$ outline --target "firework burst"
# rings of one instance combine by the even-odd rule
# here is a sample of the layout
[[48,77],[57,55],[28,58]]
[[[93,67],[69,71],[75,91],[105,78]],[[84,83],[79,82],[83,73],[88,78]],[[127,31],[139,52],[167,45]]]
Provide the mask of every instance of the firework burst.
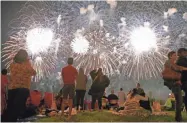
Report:
[[[57,36],[55,32],[55,27],[59,24],[58,22],[55,26],[54,23],[55,20],[51,21],[48,21],[46,16],[45,15],[48,11],[44,6],[43,10],[40,5],[41,4],[36,4],[35,2],[31,2],[30,4],[28,1],[18,13],[20,16],[14,20],[11,21],[10,25],[12,28],[11,33],[10,40],[5,43],[2,52],[3,56],[2,54],[3,61],[6,62],[7,69],[12,62],[12,60],[15,55],[20,49],[24,49],[28,51],[29,56],[33,66],[37,72],[37,74],[35,78],[34,77],[34,81],[38,81],[44,77],[50,74],[50,72],[54,70],[57,60],[57,53],[59,46],[60,40]],[[24,12],[31,12],[29,17],[26,13]],[[57,17],[56,20],[58,19]],[[17,26],[12,26],[15,25]]]
[[[5,54],[3,55],[2,56],[3,62],[6,62],[6,65],[8,69],[10,65],[13,61],[13,59],[15,55],[20,49],[24,49],[27,50],[30,57],[30,59],[34,68],[37,72],[37,74],[35,78],[34,77],[34,81],[38,81],[44,77],[50,74],[51,71],[55,69],[55,66],[57,59],[56,57],[53,57],[55,53],[54,52],[54,46],[47,50],[52,52],[43,52],[37,53],[37,55],[32,53],[29,48],[27,43],[24,37],[25,37],[25,34],[24,36],[22,31],[17,34],[11,36],[10,38],[11,39],[5,42],[7,43],[3,44],[4,46],[4,48],[2,50],[2,54]],[[36,50],[35,48],[34,51]],[[22,37],[21,35],[22,34]]]
[[[117,52],[115,52],[113,51],[117,48],[114,48],[116,44],[115,39],[115,37],[114,37],[107,32],[102,26],[98,26],[98,28],[97,30],[93,29],[89,28],[88,30],[82,30],[80,35],[82,36],[89,46],[90,47],[86,46],[86,50],[84,50],[85,52],[80,53],[76,53],[77,48],[75,47],[84,48],[82,47],[76,46],[72,47],[73,53],[73,55],[75,59],[75,63],[78,68],[83,66],[87,74],[92,70],[98,68],[103,68],[103,71],[107,74],[112,74],[117,68],[118,61],[117,56]],[[76,44],[75,41],[77,40],[73,40],[72,44]]]
[[[121,28],[119,28],[119,34],[118,41],[123,43],[122,44],[118,51],[124,54],[121,58],[121,64],[119,67],[120,71],[129,77],[129,78],[137,80],[144,79],[158,78],[163,68],[163,65],[167,58],[167,54],[170,50],[175,49],[171,47],[174,46],[175,48],[184,46],[184,42],[180,40],[180,44],[172,41],[173,37],[172,32],[170,24],[172,22],[168,22],[168,18],[172,17],[178,12],[176,8],[172,7],[167,9],[166,13],[162,8],[158,8],[158,3],[152,2],[142,2],[140,3],[136,2],[132,4],[131,8],[127,8],[128,10],[125,17],[121,18],[121,23],[117,25]],[[133,8],[139,5],[138,10]],[[159,7],[163,7],[160,4],[163,2],[159,2]],[[178,30],[182,30],[180,27]],[[172,44],[178,44],[175,46]],[[179,36],[177,33],[174,34]],[[167,14],[167,18],[165,17]],[[133,13],[133,15],[130,14]],[[175,40],[176,42],[176,37]]]
[[114,0],[110,1],[106,1],[96,1],[82,2],[58,1],[49,1],[27,2],[18,13],[18,17],[10,22],[10,26],[12,29],[9,34],[10,38],[4,45],[2,58],[6,65],[8,67],[12,61],[12,59],[19,49],[26,49],[31,57],[32,63],[38,74],[36,78],[36,81],[48,75],[55,67],[58,59],[63,59],[70,56],[74,56],[76,67],[84,67],[87,74],[93,69],[101,67],[106,74],[110,75],[114,73],[123,74],[134,80],[154,78],[160,77],[160,73],[162,69],[164,61],[167,59],[166,54],[171,50],[175,50],[181,47],[187,47],[186,39],[187,31],[186,11],[187,6],[187,2],[141,2],[119,1]]

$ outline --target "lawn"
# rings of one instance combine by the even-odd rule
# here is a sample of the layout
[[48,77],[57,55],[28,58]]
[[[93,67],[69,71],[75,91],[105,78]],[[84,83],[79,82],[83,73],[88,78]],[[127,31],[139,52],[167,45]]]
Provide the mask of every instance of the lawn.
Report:
[[[109,112],[105,111],[100,112],[96,111],[92,112],[86,111],[87,112],[83,112],[76,114],[78,115],[72,116],[72,118],[68,121],[71,122],[175,122],[174,117],[174,112],[168,112],[169,115],[167,116],[153,116],[145,117],[127,116],[117,116]],[[51,117],[38,119],[37,122],[68,122],[67,118],[66,116],[61,118],[61,117],[57,116],[59,117]],[[183,121],[186,122],[187,122],[187,114],[184,112],[182,113],[183,117]]]

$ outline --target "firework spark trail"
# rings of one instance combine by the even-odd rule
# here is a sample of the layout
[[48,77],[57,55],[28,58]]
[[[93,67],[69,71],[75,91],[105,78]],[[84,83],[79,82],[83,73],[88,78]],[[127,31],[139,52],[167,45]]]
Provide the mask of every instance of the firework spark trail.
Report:
[[105,29],[104,31],[104,28],[100,28],[97,30],[91,30],[85,31],[85,33],[83,35],[88,42],[89,40],[89,49],[84,53],[79,53],[78,56],[75,52],[74,54],[75,62],[76,66],[80,67],[84,67],[87,74],[93,69],[101,67],[102,69],[103,67],[104,72],[109,74],[110,73],[111,73],[117,69],[116,63],[117,61],[116,57],[112,50],[115,45],[111,39],[113,38],[111,37],[107,37],[106,34],[107,33]]
[[[58,21],[59,15],[59,13],[50,13],[49,7],[47,2],[27,2],[19,12],[18,14],[18,18],[15,19],[10,22],[10,25],[12,28],[10,35],[12,35],[10,41],[8,41],[4,44],[6,45],[3,50],[3,54],[4,61],[8,61],[6,65],[8,68],[11,62],[12,64],[12,59],[19,49],[26,49],[31,57],[32,63],[37,72],[37,76],[35,77],[35,81],[37,81],[42,78],[50,74],[50,70],[51,71],[56,68],[55,67],[57,60],[57,54],[60,45],[59,45],[61,37],[62,39],[69,38],[67,37],[62,37],[67,34],[67,26],[66,27],[64,26],[69,24],[65,23],[60,25],[62,26],[63,26],[63,29],[59,28],[61,29],[56,30],[56,27],[59,26],[61,21],[59,19]],[[54,46],[49,46],[48,53],[46,53],[43,51],[47,48],[43,47],[46,48],[42,50],[40,46],[37,47],[40,48],[37,52],[37,54],[33,54],[33,51],[36,50],[35,46],[32,48],[27,46],[35,45],[33,41],[32,43],[33,38],[30,42],[26,42],[28,41],[28,31],[35,29],[39,29],[40,28],[42,30],[46,28],[50,29],[54,32],[60,33],[59,34],[55,35],[54,40],[50,43],[53,44],[57,44]],[[65,20],[64,15],[61,19],[63,19],[64,22]],[[42,34],[38,39],[42,38]],[[39,42],[35,42],[37,43],[41,43],[40,40]],[[36,59],[40,58],[40,60],[39,61]],[[31,42],[31,45],[27,44]],[[66,19],[67,22],[70,21]],[[59,35],[61,32],[63,34]],[[31,51],[28,50],[31,48]],[[63,14],[67,14],[67,12]],[[42,52],[38,52],[39,50]]]
[[[78,2],[60,1],[56,2],[52,1],[30,2],[27,2],[19,12],[17,18],[11,21],[10,26],[12,29],[8,34],[12,37],[4,45],[2,57],[8,67],[11,62],[14,55],[21,48],[28,50],[30,56],[32,56],[32,62],[34,66],[40,74],[37,79],[40,79],[50,73],[51,69],[55,69],[57,59],[63,59],[72,55],[75,59],[75,64],[78,68],[84,66],[88,74],[90,70],[100,67],[102,67],[105,73],[110,74],[121,73],[126,75],[130,78],[135,80],[144,79],[155,78],[159,77],[164,62],[167,58],[166,55],[168,51],[182,47],[187,47],[186,39],[187,31],[187,20],[186,22],[187,2],[142,2],[110,1],[95,1],[83,2],[85,1]],[[51,41],[51,45],[46,48],[48,52],[43,51],[34,55],[28,49],[26,40],[28,31],[36,28],[49,29],[53,32],[54,36],[53,40]],[[153,31],[156,36],[156,47],[151,47],[150,50],[138,53],[131,42],[131,36],[134,30],[141,26],[148,26]],[[80,52],[80,46],[75,53],[71,44],[80,41],[80,39],[72,40],[76,38],[75,34],[77,30],[82,28],[86,29],[81,34],[82,38],[87,40],[89,44],[84,46],[89,48]]]
[[6,65],[8,68],[12,62],[12,60],[15,55],[20,49],[24,49],[25,47],[25,40],[24,40],[18,36],[20,36],[20,34],[23,34],[23,31],[20,31],[20,32],[11,36],[8,41],[7,41],[2,45],[4,46],[2,50],[2,60],[3,58],[2,62],[6,62],[5,66]]
[[112,33],[117,32],[116,27],[117,29],[117,19],[120,17],[116,16],[121,12],[115,13],[115,10],[111,9],[109,5],[104,1],[99,1],[93,2],[95,1],[90,1],[88,2],[78,2],[80,3],[76,5],[76,7],[78,6],[80,11],[80,13],[82,9],[87,12],[81,13],[79,15],[75,20],[75,21],[72,22],[72,26],[75,28],[73,30],[81,29],[82,27],[87,29],[88,28],[92,28],[98,24],[99,24],[100,20],[103,20],[104,24],[103,24],[105,28],[106,29],[110,32]]
[[39,81],[46,76],[49,76],[50,74],[50,70],[51,72],[54,68],[55,70],[56,63],[54,61],[57,59],[53,59],[56,57],[51,57],[43,55],[41,56],[43,57],[39,56],[38,56],[34,58],[33,58],[32,62],[33,61],[32,63],[34,68],[37,72],[37,76],[33,79],[36,81]]
[[[119,35],[118,40],[120,40],[124,43],[121,50],[118,51],[121,51],[128,52],[128,56],[126,52],[123,58],[126,62],[126,64],[122,64],[121,69],[122,69],[122,73],[124,73],[130,77],[131,78],[136,80],[142,79],[155,78],[159,77],[163,66],[163,61],[165,61],[167,57],[166,56],[166,55],[169,50],[170,49],[166,46],[171,42],[167,43],[163,43],[165,36],[164,31],[161,30],[162,25],[164,25],[167,21],[162,18],[153,16],[149,10],[148,12],[150,13],[143,12],[147,10],[142,6],[145,9],[139,8],[139,13],[132,13],[134,14],[130,19],[128,18],[126,22],[128,23],[128,20],[134,20],[129,23],[132,23],[132,27],[126,27],[126,23],[122,24],[123,22],[121,24],[122,28],[119,31]],[[157,39],[157,49],[154,50],[148,53],[148,52],[138,54],[137,55],[133,49],[133,45],[131,43],[130,38],[130,34],[128,34],[134,30],[136,28],[143,24],[142,22],[144,22],[144,26],[146,21],[150,20],[151,17],[151,22],[147,23],[146,24],[150,25],[151,29],[153,29],[156,35]],[[154,8],[151,10],[158,13],[158,9],[156,12]],[[151,7],[146,7],[150,10]],[[126,47],[130,47],[128,49],[124,48]],[[128,11],[133,11],[132,9]],[[159,13],[161,13],[160,10]],[[171,13],[170,16],[172,15]]]
[[[41,79],[46,75],[49,75],[49,71],[53,71],[51,70],[55,69],[57,59],[54,56],[53,58],[53,54],[49,53],[40,53],[41,57],[40,57],[37,55],[31,55],[30,53],[31,59],[31,61],[33,66],[37,72],[37,76],[35,77],[35,81],[37,81]],[[20,49],[26,49],[27,51],[27,47],[24,39],[19,39],[16,34],[15,36],[12,36],[9,41],[8,41],[4,44],[5,46],[2,50],[2,54],[3,62],[6,62],[6,65],[8,69],[10,65],[13,61],[13,58],[15,55],[19,50]]]
[[[89,43],[89,48],[88,53],[81,56],[80,57],[81,54],[78,56],[75,55],[75,60],[77,64],[78,62],[78,67],[84,66],[88,74],[91,69],[102,67],[105,73],[110,74],[117,69],[117,64],[120,64],[118,63],[114,63],[117,62],[117,55],[112,50],[115,45],[116,45],[114,40],[110,40],[116,38],[109,35],[111,35],[112,34],[105,32],[107,30],[108,30],[112,33],[116,31],[117,30],[114,31],[116,25],[114,26],[114,22],[117,21],[116,19],[109,9],[104,9],[107,8],[106,4],[103,10],[103,8],[101,9],[102,4],[98,2],[94,3],[96,4],[91,3],[83,6],[80,9],[85,11],[85,8],[87,12],[83,12],[76,20],[76,24],[82,28],[82,27],[90,31],[88,31],[83,34]],[[103,28],[104,29],[104,33],[103,30]]]
[[[187,10],[187,3],[185,2],[181,2],[178,1],[174,2],[155,2],[154,5],[157,6],[158,11],[162,12],[163,11],[168,14],[167,15],[165,18],[166,25],[168,26],[169,33],[170,37],[169,41],[168,46],[171,50],[176,50],[181,47],[186,47],[185,39],[180,37],[181,34],[187,34],[187,23],[185,22],[185,18],[183,18],[183,16]],[[174,44],[176,45],[173,45]]]

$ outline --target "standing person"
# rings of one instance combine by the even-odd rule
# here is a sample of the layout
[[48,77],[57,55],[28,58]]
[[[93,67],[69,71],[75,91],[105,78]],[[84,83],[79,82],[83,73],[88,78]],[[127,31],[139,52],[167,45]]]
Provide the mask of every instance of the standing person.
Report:
[[118,99],[119,103],[119,107],[123,107],[124,101],[125,103],[125,98],[126,98],[125,94],[122,88],[121,87],[119,93],[118,91],[118,95],[119,101]]
[[90,73],[90,75],[92,79],[93,82],[94,80],[97,75],[97,70],[92,70]]
[[22,117],[26,108],[26,103],[27,99],[29,96],[29,91],[31,83],[31,77],[35,75],[36,75],[36,71],[32,68],[31,64],[28,58],[28,55],[26,51],[21,49],[21,50],[18,51],[14,58],[14,62],[10,65],[10,82],[8,88],[8,102],[7,109],[2,117],[2,121],[5,122],[16,122],[19,117]]
[[[186,67],[187,69],[187,49],[183,48],[180,48],[177,53],[179,57],[178,58],[177,63],[176,61],[177,65],[184,67]],[[181,86],[184,92],[185,92],[184,101],[185,107],[187,112],[187,71],[182,71],[182,76],[181,80],[182,86]]]
[[[68,100],[69,104],[68,102],[69,106],[69,116],[68,118],[72,117],[71,116],[72,109],[73,105],[73,101],[75,94],[75,81],[78,73],[76,69],[77,68],[75,68],[72,66],[73,62],[73,58],[68,58],[68,62],[67,60],[68,65],[67,66],[63,68],[61,73],[64,84],[62,92],[63,94],[62,108],[61,106],[62,114],[61,114],[63,117],[64,111],[65,102],[67,102]],[[68,99],[69,96],[69,101]]]
[[80,68],[79,71],[78,75],[76,79],[76,97],[77,105],[76,103],[77,107],[77,111],[79,108],[79,104],[81,107],[80,111],[81,110],[83,110],[84,100],[84,98],[86,90],[87,77],[84,73],[84,72],[83,68]]
[[91,92],[92,100],[91,107],[93,111],[95,108],[95,104],[97,99],[98,100],[99,110],[101,110],[102,106],[102,97],[105,91],[105,88],[109,86],[110,82],[109,78],[105,75],[104,76],[102,70],[100,67],[97,73],[97,76],[95,78],[91,87]]
[[[181,84],[180,80],[175,80],[172,79],[168,80],[163,80],[168,83],[172,83],[170,87],[169,87],[172,91],[174,94],[176,102],[176,109],[175,120],[178,122],[182,121],[182,117],[181,113],[182,107],[182,101],[181,86],[180,88]],[[176,72],[180,72],[184,70],[187,70],[187,68],[182,67],[175,64],[175,63],[177,59],[177,55],[175,51],[172,51],[168,53],[168,59],[165,64],[164,67],[167,68],[168,68]]]
[[140,87],[140,83],[137,83],[136,86],[137,92],[140,96],[141,95],[145,93],[143,89]]
[[1,72],[1,113],[2,115],[6,107],[6,88],[8,84],[7,71],[7,69],[3,69]]

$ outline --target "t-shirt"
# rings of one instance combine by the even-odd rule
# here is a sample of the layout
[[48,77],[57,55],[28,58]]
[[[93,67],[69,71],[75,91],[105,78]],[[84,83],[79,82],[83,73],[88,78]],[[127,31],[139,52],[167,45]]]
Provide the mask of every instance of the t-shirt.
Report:
[[12,63],[10,66],[10,80],[9,89],[23,88],[27,88],[30,89],[31,81],[31,77],[35,75],[36,73],[36,72],[32,67],[29,61],[26,61],[22,63]]
[[63,68],[61,73],[63,80],[64,84],[75,84],[75,81],[78,73],[76,69],[77,68],[75,68],[71,65],[69,65]]

